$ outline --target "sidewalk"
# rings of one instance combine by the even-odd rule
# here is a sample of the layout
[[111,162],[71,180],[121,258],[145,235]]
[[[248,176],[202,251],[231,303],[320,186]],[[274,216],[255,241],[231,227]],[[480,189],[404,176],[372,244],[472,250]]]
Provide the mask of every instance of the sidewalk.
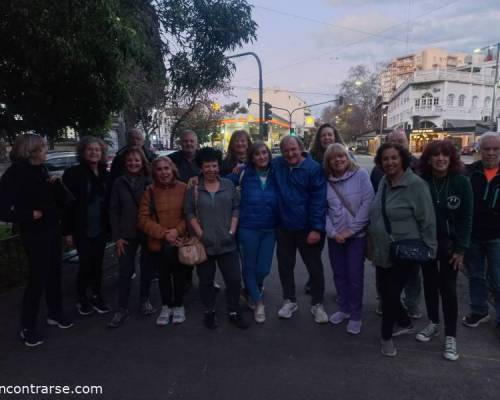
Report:
[[[268,321],[261,325],[254,324],[245,332],[227,324],[223,310],[223,292],[218,297],[220,325],[216,331],[207,331],[201,324],[202,310],[197,290],[193,290],[186,296],[187,320],[182,326],[155,327],[155,317],[144,317],[138,314],[137,286],[131,293],[132,316],[122,328],[112,331],[105,328],[110,316],[75,317],[77,326],[67,331],[45,327],[46,343],[35,349],[27,349],[18,338],[18,324],[22,290],[17,289],[0,296],[0,372],[0,385],[30,384],[45,385],[103,385],[102,399],[207,399],[226,400],[403,399],[498,399],[500,391],[500,342],[488,323],[474,330],[459,325],[458,342],[461,358],[456,362],[448,362],[441,357],[441,337],[426,344],[417,342],[413,336],[395,338],[399,353],[395,359],[384,358],[379,351],[379,334],[380,318],[375,314],[374,271],[370,265],[366,265],[364,324],[362,334],[357,337],[346,334],[345,326],[315,325],[309,310],[309,298],[301,293],[306,277],[303,265],[299,263],[296,269],[300,308],[292,320],[278,320],[276,313],[281,303],[281,293],[276,264],[265,288]],[[66,304],[73,304],[76,265],[70,264],[64,268]],[[326,289],[325,307],[329,313],[336,311],[330,265],[325,263]],[[116,293],[114,286],[116,269],[108,264],[104,284],[107,298],[114,303]],[[466,282],[462,274],[459,280],[460,318],[467,309]],[[153,303],[159,304],[158,289],[153,287]],[[417,320],[417,327],[422,327],[427,321]]]

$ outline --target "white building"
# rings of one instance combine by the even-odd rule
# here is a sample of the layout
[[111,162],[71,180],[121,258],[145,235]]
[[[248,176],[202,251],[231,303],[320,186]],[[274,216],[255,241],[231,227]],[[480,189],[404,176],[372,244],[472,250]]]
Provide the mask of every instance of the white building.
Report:
[[467,122],[482,121],[488,121],[491,115],[492,107],[492,101],[496,101],[496,114],[498,115],[500,108],[500,94],[497,90],[497,98],[492,100],[494,75],[494,69],[491,64],[467,68],[476,72],[466,72],[466,68],[454,70],[417,71],[413,73],[411,77],[398,87],[389,101],[387,112],[387,127],[392,128],[402,126],[416,128],[452,127],[456,125],[462,125]]

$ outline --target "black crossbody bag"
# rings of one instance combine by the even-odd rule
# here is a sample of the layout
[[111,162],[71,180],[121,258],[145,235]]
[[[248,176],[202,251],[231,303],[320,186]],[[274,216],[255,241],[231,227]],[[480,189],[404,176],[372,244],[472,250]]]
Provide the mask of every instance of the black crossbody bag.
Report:
[[431,249],[420,239],[415,239],[393,240],[391,225],[386,212],[386,197],[387,185],[384,184],[381,201],[382,205],[382,214],[384,221],[385,228],[391,240],[390,247],[390,259],[396,263],[406,263],[423,264],[433,260]]

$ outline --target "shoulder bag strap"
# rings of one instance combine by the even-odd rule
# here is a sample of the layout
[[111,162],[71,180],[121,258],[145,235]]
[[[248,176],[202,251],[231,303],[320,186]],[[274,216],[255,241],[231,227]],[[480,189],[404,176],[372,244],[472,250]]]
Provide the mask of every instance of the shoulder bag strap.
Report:
[[351,215],[353,217],[357,216],[356,215],[352,209],[350,205],[342,194],[331,181],[328,181],[331,187],[335,192],[343,205]]
[[386,210],[386,199],[387,185],[384,181],[384,185],[382,190],[381,205],[381,209],[385,228],[392,241],[394,241],[394,240],[392,236],[392,231],[391,226]]

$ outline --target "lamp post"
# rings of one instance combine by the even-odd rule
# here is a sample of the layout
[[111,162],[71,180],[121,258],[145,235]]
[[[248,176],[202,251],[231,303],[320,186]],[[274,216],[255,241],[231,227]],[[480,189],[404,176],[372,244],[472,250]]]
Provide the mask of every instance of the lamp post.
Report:
[[258,67],[259,75],[259,135],[262,140],[264,136],[263,105],[263,88],[262,67],[261,62],[259,58],[256,53],[252,52],[245,52],[243,53],[235,54],[224,58],[228,59],[246,56],[252,56],[256,59]]
[[381,110],[380,127],[379,134],[381,137],[383,130],[383,121],[385,115],[386,117],[385,111],[386,111],[388,107],[387,105],[383,105],[381,106]]

